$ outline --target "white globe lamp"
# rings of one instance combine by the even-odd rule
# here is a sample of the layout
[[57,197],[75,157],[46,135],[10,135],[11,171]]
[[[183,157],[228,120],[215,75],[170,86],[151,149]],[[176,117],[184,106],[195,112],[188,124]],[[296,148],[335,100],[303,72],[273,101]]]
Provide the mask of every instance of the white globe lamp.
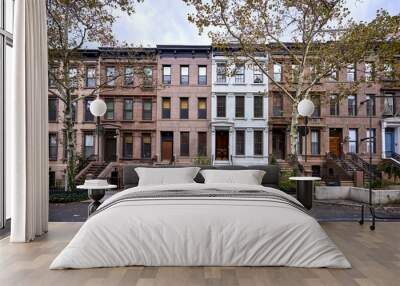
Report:
[[310,117],[314,112],[315,107],[313,102],[311,100],[307,99],[304,99],[300,101],[297,108],[300,115],[304,117]]
[[94,116],[99,117],[103,116],[106,112],[107,110],[107,106],[105,102],[102,99],[98,98],[97,99],[93,101],[90,105],[90,111]]

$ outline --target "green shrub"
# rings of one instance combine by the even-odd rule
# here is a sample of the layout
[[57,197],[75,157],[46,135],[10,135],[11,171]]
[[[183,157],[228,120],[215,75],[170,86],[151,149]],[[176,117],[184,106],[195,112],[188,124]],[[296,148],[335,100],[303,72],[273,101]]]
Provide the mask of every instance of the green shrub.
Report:
[[63,203],[78,202],[83,201],[88,199],[88,195],[87,190],[76,190],[78,191],[70,192],[60,192],[50,193],[49,196],[49,202],[52,203]]
[[207,166],[211,164],[211,159],[209,157],[203,156],[198,156],[193,159],[193,164],[199,166]]
[[289,172],[283,172],[281,175],[279,183],[279,189],[285,192],[295,192],[296,190],[296,182],[288,179],[291,178],[289,177],[295,176],[296,172],[293,170]]

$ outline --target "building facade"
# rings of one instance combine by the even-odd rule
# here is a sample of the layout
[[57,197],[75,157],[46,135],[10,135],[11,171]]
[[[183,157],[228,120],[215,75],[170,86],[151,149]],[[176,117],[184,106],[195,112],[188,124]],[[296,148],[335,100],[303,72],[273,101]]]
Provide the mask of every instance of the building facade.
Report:
[[[234,67],[235,73],[228,72],[231,70],[225,52],[214,50],[212,60],[212,93],[211,106],[212,110],[211,115],[211,154],[214,165],[247,165],[268,164],[268,86],[266,78],[259,68],[246,64]],[[259,56],[260,61],[266,61],[265,57]]]
[[202,158],[210,158],[210,138],[209,125],[211,113],[211,46],[157,46],[158,54],[158,75],[159,86],[157,96],[157,134],[156,138],[157,146],[157,160],[159,163],[192,164]]
[[[400,100],[395,98],[399,91],[398,84],[393,77],[383,78],[382,82],[372,82],[372,77],[374,73],[371,69],[372,64],[367,62],[350,65],[346,68],[337,71],[330,78],[321,80],[312,90],[311,97],[315,106],[315,110],[308,122],[309,132],[304,136],[304,120],[300,117],[297,150],[297,154],[308,170],[315,175],[326,177],[337,176],[330,168],[332,161],[337,163],[337,169],[358,169],[367,166],[369,159],[369,151],[372,150],[372,159],[373,165],[377,165],[385,155],[399,150],[399,104]],[[270,82],[269,87],[270,100],[269,137],[269,152],[282,166],[289,159],[290,149],[290,128],[292,108],[292,102],[288,97],[283,95],[275,85]],[[270,71],[276,80],[282,83],[293,79],[292,64],[283,53],[274,59],[277,63],[271,66]],[[339,84],[344,85],[362,78],[357,94],[339,96]],[[306,71],[306,79],[310,80],[312,76],[310,66]],[[307,151],[307,162],[305,162],[305,155]],[[308,142],[306,147],[306,137]]]
[[[70,75],[76,76],[76,87],[74,98],[85,97],[73,103],[73,117],[76,149],[82,160],[90,162],[98,160],[107,163],[135,163],[150,164],[154,161],[156,154],[156,98],[157,62],[155,49],[143,49],[137,51],[122,49],[101,49],[97,50],[82,50],[76,62],[70,69]],[[65,174],[66,151],[63,143],[65,135],[63,121],[65,104],[51,93],[49,93],[49,139],[50,185],[62,184]],[[97,131],[96,120],[89,110],[91,103],[97,95],[106,102],[107,112],[100,120],[99,134]],[[57,92],[51,79],[49,85],[53,92]]]

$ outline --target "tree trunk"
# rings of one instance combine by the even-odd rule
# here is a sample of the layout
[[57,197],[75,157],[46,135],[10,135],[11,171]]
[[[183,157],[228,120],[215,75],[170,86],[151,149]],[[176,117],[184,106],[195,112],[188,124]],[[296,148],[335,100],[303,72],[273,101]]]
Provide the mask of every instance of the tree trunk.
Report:
[[66,103],[64,113],[64,119],[65,137],[64,142],[67,154],[67,158],[66,165],[67,163],[66,172],[65,191],[75,191],[75,187],[76,165],[76,159],[75,140],[73,127],[72,108],[72,101],[71,96],[67,93],[66,99]]
[[296,149],[298,137],[298,121],[299,115],[297,109],[297,107],[298,103],[296,102],[293,103],[291,120],[290,133],[290,154],[292,158],[291,157],[292,160],[296,158],[297,158],[297,151]]

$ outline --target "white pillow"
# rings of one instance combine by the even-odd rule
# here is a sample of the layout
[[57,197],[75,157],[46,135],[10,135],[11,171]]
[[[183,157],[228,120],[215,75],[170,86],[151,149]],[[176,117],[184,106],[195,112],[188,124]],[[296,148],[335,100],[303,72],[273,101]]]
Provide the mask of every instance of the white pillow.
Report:
[[240,184],[257,185],[261,185],[262,180],[264,175],[265,175],[265,171],[259,170],[203,170],[200,172],[205,179],[205,183],[231,183]]
[[195,167],[173,168],[147,168],[139,167],[134,169],[138,175],[139,179],[138,186],[159,185],[171,184],[175,184],[194,183],[194,179],[201,168]]

